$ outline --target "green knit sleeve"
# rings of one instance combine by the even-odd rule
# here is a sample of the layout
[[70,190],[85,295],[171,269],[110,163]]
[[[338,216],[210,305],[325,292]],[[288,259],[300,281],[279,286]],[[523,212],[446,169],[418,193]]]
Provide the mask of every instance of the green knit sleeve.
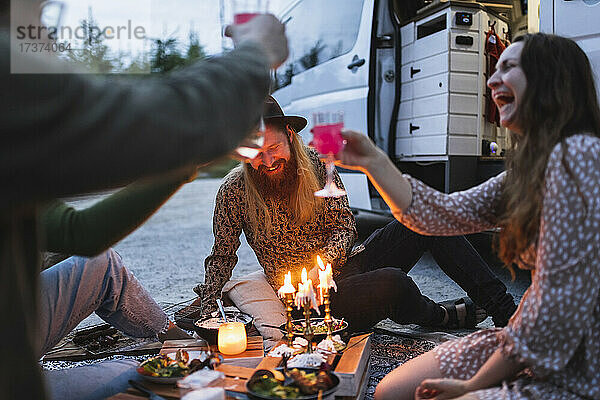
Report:
[[78,210],[58,200],[48,204],[42,212],[40,218],[40,226],[46,250],[50,251],[87,256],[93,256],[103,251],[123,238],[142,224],[184,183],[189,180],[191,174],[189,168],[185,171],[181,171],[157,178],[138,181],[118,191],[86,209]]

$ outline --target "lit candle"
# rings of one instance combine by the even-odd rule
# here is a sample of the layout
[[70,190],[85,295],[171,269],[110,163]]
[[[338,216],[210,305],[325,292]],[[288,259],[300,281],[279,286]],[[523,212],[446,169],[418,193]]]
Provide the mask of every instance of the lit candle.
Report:
[[291,282],[291,272],[288,271],[284,279],[284,285],[278,290],[278,294],[280,298],[285,298],[286,293],[287,294],[291,294],[295,293],[295,289]]
[[321,258],[317,255],[317,262],[319,267],[318,271],[319,279],[319,286],[318,284],[320,298],[320,302],[323,303],[323,291],[326,291],[333,287],[335,291],[337,291],[337,287],[332,277],[332,268],[330,262],[325,266]]
[[311,306],[313,308],[316,310],[317,314],[321,315],[320,314],[316,297],[316,294],[313,287],[312,280],[309,279],[306,283],[304,287],[305,292],[307,301]]
[[320,314],[316,297],[313,287],[312,280],[307,279],[307,273],[306,268],[303,268],[301,275],[302,282],[298,284],[298,291],[296,294],[295,304],[299,309],[305,305],[309,305],[316,310],[318,314]]
[[303,283],[298,283],[298,290],[296,293],[295,300],[295,304],[298,308],[299,309],[304,306],[305,302],[306,295],[303,287]]
[[320,256],[317,255],[317,263],[320,270],[325,270],[325,266]]
[[218,332],[218,349],[222,354],[229,355],[233,355],[241,353],[245,351],[247,346],[247,342],[246,331],[243,322],[229,322],[229,323],[220,324]]
[[294,334],[293,333],[294,328],[292,322],[292,314],[294,301],[294,297],[295,289],[291,282],[291,273],[292,272],[288,271],[284,279],[284,284],[278,291],[278,296],[284,300],[286,308],[286,327],[288,347],[292,346]]

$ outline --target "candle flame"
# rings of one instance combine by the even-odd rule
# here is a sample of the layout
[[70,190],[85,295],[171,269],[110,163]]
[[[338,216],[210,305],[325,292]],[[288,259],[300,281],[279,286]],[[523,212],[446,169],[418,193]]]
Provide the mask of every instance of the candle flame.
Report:
[[325,265],[322,260],[320,256],[317,255],[317,261],[318,265],[321,270],[325,270]]
[[303,268],[301,274],[301,279],[302,283],[306,283],[307,279],[307,273],[306,268]]

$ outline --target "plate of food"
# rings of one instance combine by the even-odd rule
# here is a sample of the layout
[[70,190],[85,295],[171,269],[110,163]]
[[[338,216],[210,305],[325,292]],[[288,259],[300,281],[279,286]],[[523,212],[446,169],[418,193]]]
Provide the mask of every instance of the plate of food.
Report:
[[[327,328],[323,318],[311,318],[311,326],[313,330],[315,337],[324,337],[327,333]],[[347,329],[348,323],[342,319],[335,319],[334,317],[332,324],[332,334],[338,334]],[[303,319],[299,319],[297,320],[293,320],[292,323],[294,327],[293,331],[294,335],[301,336],[304,334],[305,320]],[[286,324],[282,324],[278,327],[282,332],[286,332]]]
[[312,368],[295,368],[287,370],[287,380],[280,369],[274,370],[258,370],[252,375],[246,384],[248,395],[251,399],[266,400],[291,399],[306,400],[314,400],[332,395],[338,388],[340,381],[336,374],[330,371],[321,370]]
[[163,384],[172,384],[192,373],[205,367],[213,369],[222,362],[222,357],[214,353],[199,351],[192,351],[178,350],[176,353],[162,354],[152,357],[140,363],[137,369],[138,374],[144,379],[151,382]]

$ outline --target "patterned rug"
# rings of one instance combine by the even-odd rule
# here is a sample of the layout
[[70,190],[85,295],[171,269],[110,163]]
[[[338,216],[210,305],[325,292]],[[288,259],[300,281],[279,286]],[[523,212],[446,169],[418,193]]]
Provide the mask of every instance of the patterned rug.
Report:
[[[390,372],[407,361],[417,356],[425,353],[444,341],[466,335],[473,330],[460,330],[446,331],[432,330],[414,325],[398,325],[389,320],[384,320],[377,325],[371,343],[371,363],[365,399],[372,400],[377,384]],[[54,361],[47,360],[39,362],[43,369],[49,370],[70,368],[97,363],[102,360],[68,361]],[[103,358],[103,360],[120,359],[135,359],[139,361],[144,360],[148,356],[132,356],[115,355]]]
[[400,365],[411,359],[432,349],[438,344],[433,341],[377,332],[372,338],[371,359],[371,365],[369,373],[369,379],[365,399],[372,399],[377,385],[384,376]]

